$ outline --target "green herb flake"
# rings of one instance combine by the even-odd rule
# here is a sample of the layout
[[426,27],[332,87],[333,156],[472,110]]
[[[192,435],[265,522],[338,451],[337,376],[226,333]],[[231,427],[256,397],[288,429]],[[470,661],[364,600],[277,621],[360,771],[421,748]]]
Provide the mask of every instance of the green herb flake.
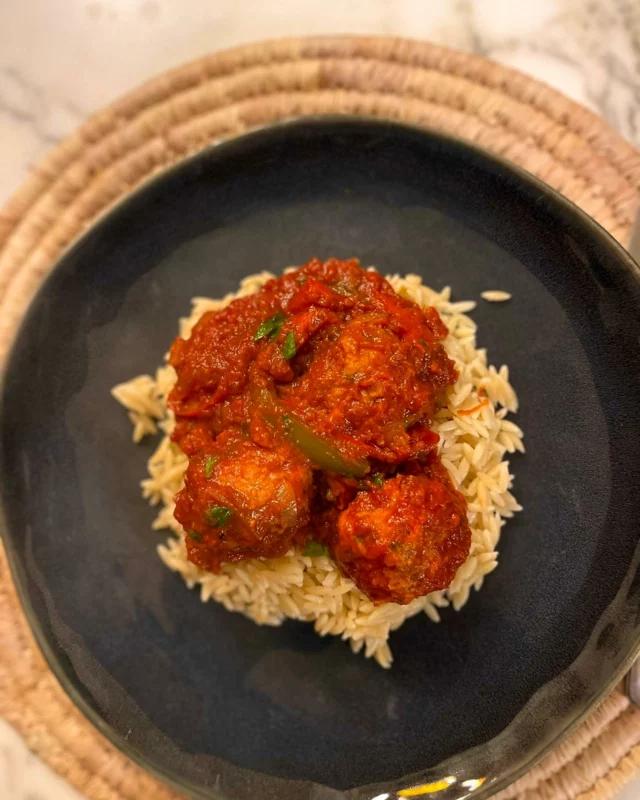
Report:
[[314,540],[309,540],[306,544],[305,548],[303,552],[303,556],[309,557],[313,557],[328,556],[329,552],[327,548],[322,544]]
[[271,340],[275,339],[286,319],[286,315],[281,311],[279,311],[268,319],[261,323],[254,334],[254,341],[258,341],[268,336]]
[[199,533],[194,530],[189,529],[187,532],[188,536],[193,539],[199,542],[203,541],[202,540],[202,536]]
[[383,475],[380,473],[378,473],[372,476],[372,480],[378,487],[382,487],[384,482]]
[[215,466],[219,459],[217,456],[210,456],[205,463],[205,475],[207,479],[211,478]]
[[295,338],[293,331],[289,331],[286,336],[283,348],[283,356],[285,360],[289,360],[295,356],[297,349]]
[[212,505],[205,513],[207,523],[213,527],[223,527],[229,520],[233,513],[231,509],[221,506]]
[[357,485],[357,489],[360,491],[367,491],[370,489],[369,488],[368,484],[364,481],[358,481]]

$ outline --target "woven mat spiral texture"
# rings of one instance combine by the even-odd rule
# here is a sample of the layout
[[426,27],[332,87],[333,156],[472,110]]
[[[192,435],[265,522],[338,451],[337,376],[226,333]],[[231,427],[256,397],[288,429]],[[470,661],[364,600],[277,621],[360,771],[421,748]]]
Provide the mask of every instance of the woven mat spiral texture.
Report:
[[[350,37],[314,37],[255,44],[208,56],[158,77],[96,115],[48,155],[0,214],[0,364],[28,301],[60,252],[94,219],[151,174],[213,142],[271,122],[305,114],[350,113],[400,120],[456,134],[512,160],[565,194],[625,244],[638,203],[640,154],[593,114],[528,77],[476,57],[424,43],[388,38]],[[24,737],[30,748],[91,800],[170,800],[179,796],[120,754],[75,708],[44,663],[25,621],[0,545],[0,712]],[[608,800],[640,766],[640,716],[619,688],[553,753],[527,775],[498,796],[501,800]]]

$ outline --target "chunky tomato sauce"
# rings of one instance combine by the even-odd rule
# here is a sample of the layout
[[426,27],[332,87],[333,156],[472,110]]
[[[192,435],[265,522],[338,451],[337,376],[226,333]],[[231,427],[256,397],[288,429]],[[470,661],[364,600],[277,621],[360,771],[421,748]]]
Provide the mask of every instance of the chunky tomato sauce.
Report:
[[436,452],[438,437],[430,428],[444,389],[456,381],[456,370],[441,344],[447,330],[434,308],[423,309],[396,294],[384,277],[362,269],[357,260],[313,260],[303,267],[267,283],[258,293],[236,300],[223,310],[204,314],[187,340],[175,339],[169,356],[179,378],[168,400],[177,420],[173,438],[189,458],[184,488],[176,497],[175,517],[187,531],[188,559],[204,569],[218,571],[222,563],[284,555],[292,546],[313,555],[327,552],[374,602],[404,602],[448,586],[468,554],[471,540],[464,498],[453,488]]

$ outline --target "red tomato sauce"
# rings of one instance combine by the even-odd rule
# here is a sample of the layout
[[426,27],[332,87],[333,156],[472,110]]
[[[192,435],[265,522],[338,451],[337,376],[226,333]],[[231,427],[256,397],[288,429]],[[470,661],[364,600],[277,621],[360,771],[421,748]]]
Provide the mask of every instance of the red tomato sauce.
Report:
[[184,488],[176,497],[175,516],[187,532],[188,559],[202,568],[218,572],[221,564],[259,557],[279,557],[295,546],[310,554],[327,553],[372,601],[407,603],[416,597],[447,587],[468,555],[471,537],[464,498],[454,489],[437,455],[438,436],[430,427],[446,387],[456,382],[456,368],[441,344],[448,331],[434,308],[423,309],[398,295],[380,274],[363,270],[357,260],[315,260],[267,284],[255,294],[235,300],[223,310],[205,313],[187,339],[175,339],[169,357],[179,377],[168,399],[177,420],[173,438],[189,458]]

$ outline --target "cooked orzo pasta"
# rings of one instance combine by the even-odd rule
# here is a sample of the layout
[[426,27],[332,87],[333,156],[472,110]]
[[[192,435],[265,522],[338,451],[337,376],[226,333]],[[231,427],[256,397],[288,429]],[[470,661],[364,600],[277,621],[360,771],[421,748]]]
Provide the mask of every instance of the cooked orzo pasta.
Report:
[[[156,530],[171,529],[171,537],[157,549],[166,566],[180,574],[190,588],[196,587],[203,602],[214,599],[230,611],[241,612],[259,624],[280,625],[286,618],[311,622],[320,635],[337,635],[348,641],[353,651],[372,657],[383,667],[390,667],[392,659],[388,636],[408,618],[422,612],[434,622],[440,621],[440,609],[451,605],[457,611],[467,602],[472,589],[479,590],[498,563],[497,546],[504,521],[521,509],[511,492],[513,478],[507,456],[517,451],[524,452],[521,429],[505,417],[517,411],[518,400],[509,382],[508,366],[497,368],[488,364],[486,350],[476,347],[476,326],[468,314],[475,306],[475,302],[452,302],[449,286],[437,292],[423,284],[418,275],[386,277],[396,293],[424,308],[434,306],[449,331],[443,346],[459,371],[456,383],[448,387],[442,407],[436,413],[432,427],[439,435],[439,456],[453,483],[466,499],[471,541],[469,554],[448,587],[402,605],[391,603],[374,604],[324,551],[315,556],[293,549],[279,558],[256,558],[235,563],[222,563],[218,573],[203,570],[187,559],[184,530],[174,517],[174,497],[182,489],[188,458],[170,438],[175,422],[166,400],[177,378],[174,368],[168,364],[159,367],[153,376],[144,374],[113,388],[113,396],[128,410],[135,443],[148,435],[162,434],[160,443],[148,462],[148,477],[141,482],[143,498],[160,509],[153,526]],[[195,298],[190,316],[180,320],[180,336],[185,339],[205,312],[224,308],[235,299],[255,293],[274,276],[265,272],[243,279],[239,291],[221,299]]]

